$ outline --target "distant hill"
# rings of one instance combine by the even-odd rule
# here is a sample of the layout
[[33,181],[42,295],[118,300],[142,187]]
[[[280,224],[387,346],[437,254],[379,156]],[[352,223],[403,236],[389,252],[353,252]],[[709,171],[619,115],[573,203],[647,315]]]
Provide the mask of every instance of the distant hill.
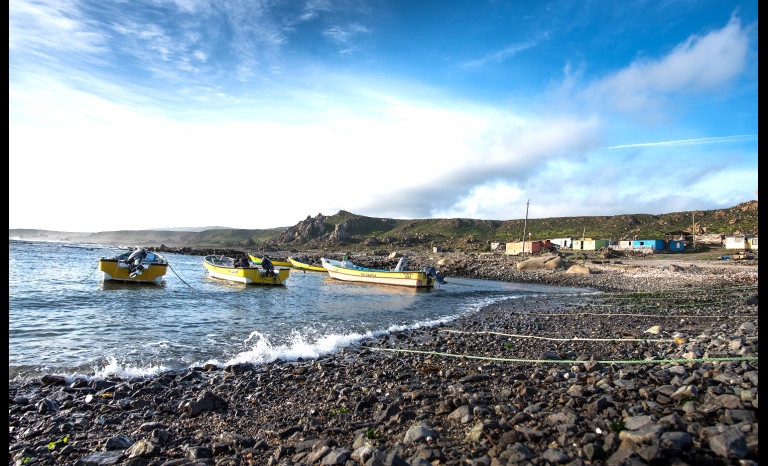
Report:
[[9,239],[16,239],[89,243],[131,247],[135,246],[158,247],[162,245],[169,247],[192,247],[253,246],[278,235],[285,228],[278,228],[259,230],[251,230],[227,228],[228,229],[211,229],[203,231],[140,230],[126,230],[89,233],[22,229],[9,229]]
[[187,232],[200,232],[210,230],[231,229],[230,227],[216,226],[207,226],[205,227],[183,227],[161,228],[154,228],[149,231],[164,231]]
[[[519,240],[523,237],[524,220],[429,219],[408,220],[370,217],[340,211],[332,216],[310,216],[293,226],[259,230],[220,228],[212,228],[201,231],[148,230],[100,232],[94,233],[9,229],[9,238],[40,240],[81,242],[130,246],[134,245],[201,248],[206,247],[230,247],[290,249],[371,249],[393,247],[428,247],[432,245],[478,249],[486,247],[489,242]],[[681,212],[656,215],[638,214],[528,219],[526,229],[533,239],[547,239],[567,237],[587,237],[618,240],[635,238],[650,239],[664,239],[665,234],[673,232],[691,232],[695,228],[697,234],[758,234],[758,201],[749,201],[727,209]]]
[[[341,211],[334,215],[309,217],[295,226],[288,228],[277,237],[267,241],[273,247],[293,247],[324,248],[343,245],[348,247],[358,245],[371,248],[389,245],[399,246],[440,245],[451,247],[464,246],[469,248],[478,247],[496,241],[502,242],[520,240],[523,236],[525,219],[505,220],[478,220],[465,218],[404,220],[368,217]],[[657,215],[641,214],[605,216],[544,218],[528,220],[526,229],[532,239],[548,239],[568,237],[586,237],[617,240],[637,238],[650,239],[664,239],[665,234],[676,232],[692,232],[695,224],[696,233],[723,234],[727,235],[741,233],[754,234],[758,232],[758,201],[750,201],[727,209],[673,213]]]

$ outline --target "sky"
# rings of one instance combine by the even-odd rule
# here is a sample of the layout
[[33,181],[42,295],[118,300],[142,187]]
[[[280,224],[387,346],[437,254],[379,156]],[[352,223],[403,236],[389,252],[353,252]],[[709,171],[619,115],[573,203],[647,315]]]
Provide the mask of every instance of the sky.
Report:
[[99,231],[211,226],[257,229],[294,225],[308,216],[346,211],[373,217],[515,219],[532,218],[678,212],[726,208],[758,197],[758,1],[533,1],[264,0],[258,1],[159,0],[9,0],[9,227],[72,231]]

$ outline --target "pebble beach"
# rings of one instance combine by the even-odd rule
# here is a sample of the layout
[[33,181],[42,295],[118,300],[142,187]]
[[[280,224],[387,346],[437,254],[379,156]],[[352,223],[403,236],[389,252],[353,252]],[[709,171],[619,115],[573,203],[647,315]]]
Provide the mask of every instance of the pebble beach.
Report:
[[[139,379],[71,380],[52,375],[21,383],[9,381],[9,464],[148,465],[435,465],[580,464],[611,465],[634,464],[758,464],[758,342],[757,265],[740,266],[712,261],[683,261],[623,258],[585,263],[589,273],[570,274],[563,270],[522,271],[502,257],[487,256],[452,260],[440,270],[448,277],[454,276],[591,288],[597,293],[509,299],[447,323],[374,337],[313,360],[277,361],[262,365],[206,366]],[[414,267],[431,260],[427,256],[410,260]]]

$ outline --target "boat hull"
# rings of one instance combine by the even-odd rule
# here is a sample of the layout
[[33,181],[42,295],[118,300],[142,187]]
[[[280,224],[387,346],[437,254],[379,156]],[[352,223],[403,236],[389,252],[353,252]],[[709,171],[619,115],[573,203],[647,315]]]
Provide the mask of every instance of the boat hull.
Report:
[[105,281],[135,282],[138,283],[160,283],[167,271],[168,264],[143,264],[146,268],[138,275],[131,277],[129,270],[125,263],[114,259],[101,259],[99,262],[99,269],[102,274]]
[[317,266],[313,266],[308,264],[302,263],[290,257],[288,259],[292,267],[296,269],[307,271],[312,271],[325,273],[328,271],[323,267]]
[[[270,259],[270,260],[275,267],[292,267],[292,266],[291,262],[279,261]],[[250,260],[256,264],[261,264],[261,258],[259,258],[250,254],[249,255]]]
[[426,274],[424,271],[406,271],[396,272],[372,269],[356,268],[348,268],[342,267],[334,261],[323,260],[323,266],[328,272],[330,277],[338,280],[380,284],[402,286],[416,288],[429,288],[434,286],[434,279]]
[[244,267],[221,267],[204,261],[204,265],[211,277],[234,282],[248,284],[271,285],[283,285],[285,281],[289,278],[289,270],[285,269],[275,270],[274,276],[269,276],[263,269],[252,267],[242,268]]

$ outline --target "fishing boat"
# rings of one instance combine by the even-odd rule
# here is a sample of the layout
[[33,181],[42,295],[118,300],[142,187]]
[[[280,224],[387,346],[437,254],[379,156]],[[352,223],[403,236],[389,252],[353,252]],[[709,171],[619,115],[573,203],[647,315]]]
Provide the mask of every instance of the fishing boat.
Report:
[[300,270],[308,271],[323,272],[323,273],[327,272],[325,268],[321,266],[315,266],[305,263],[299,261],[289,256],[288,259],[293,268]]
[[144,249],[140,248],[135,250],[125,252],[113,257],[104,257],[99,260],[99,268],[105,281],[115,281],[145,283],[160,283],[163,279],[168,267],[168,262],[164,257],[156,253],[147,251]]
[[433,268],[429,267],[419,271],[410,271],[405,268],[405,258],[402,258],[394,270],[385,270],[365,268],[353,264],[347,260],[339,261],[322,258],[321,263],[328,272],[330,277],[340,280],[403,286],[418,288],[429,288],[434,286],[435,282],[440,284],[444,283],[443,277],[439,276]]
[[204,257],[203,264],[211,277],[236,282],[248,284],[275,285],[283,285],[285,281],[289,278],[289,269],[275,269],[268,261],[264,261],[263,266],[256,265],[252,265],[245,260],[237,261],[232,258],[221,255],[221,256],[210,255]]
[[[271,260],[271,262],[274,266],[279,267],[292,267],[292,266],[291,262],[283,261]],[[260,258],[250,254],[248,254],[249,257],[252,262],[256,264],[261,264],[262,258]]]

